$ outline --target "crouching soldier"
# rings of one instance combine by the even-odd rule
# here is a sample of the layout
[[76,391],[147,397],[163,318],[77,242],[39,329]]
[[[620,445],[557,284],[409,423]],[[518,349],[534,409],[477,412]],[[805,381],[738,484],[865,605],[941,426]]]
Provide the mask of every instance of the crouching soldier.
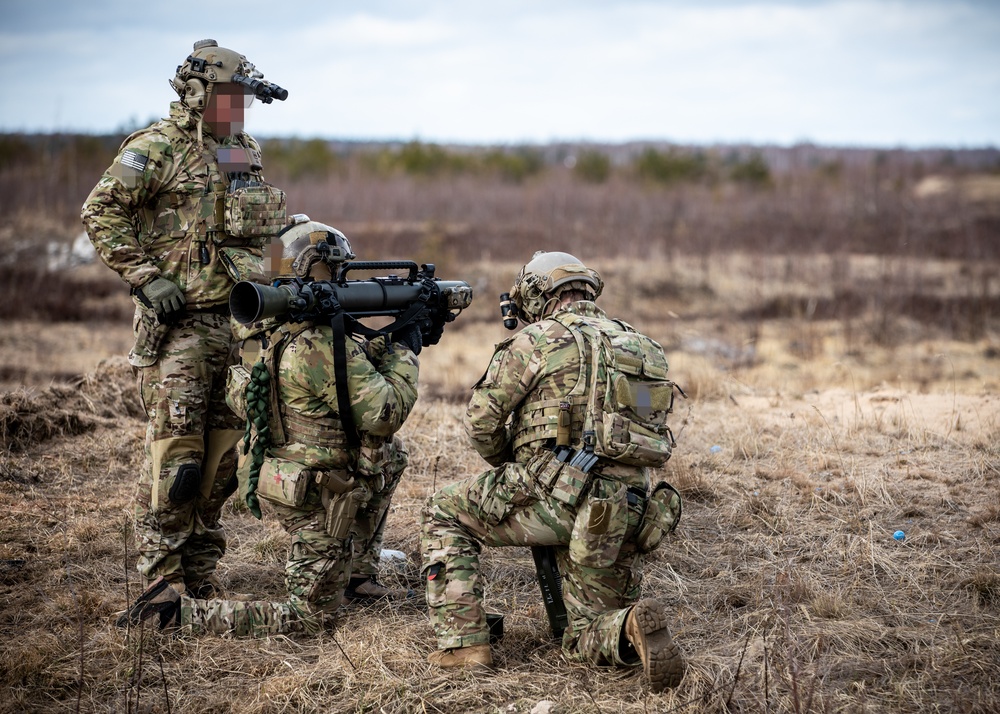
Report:
[[[407,453],[397,433],[417,399],[419,328],[408,327],[394,334],[388,346],[384,337],[364,341],[331,326],[330,319],[279,324],[272,319],[254,324],[243,350],[243,363],[231,369],[228,392],[231,407],[250,421],[254,437],[251,454],[240,471],[243,490],[250,509],[260,518],[258,496],[268,501],[292,541],[284,575],[288,597],[284,602],[200,600],[180,595],[162,581],[154,582],[119,620],[120,625],[157,616],[161,628],[186,627],[192,631],[254,636],[317,631],[330,623],[341,603],[404,596],[406,591],[387,591],[374,577],[390,502],[407,462]],[[330,280],[332,265],[354,257],[347,239],[335,229],[296,215],[297,222],[280,234],[275,259],[282,266],[270,276]]]
[[514,314],[529,325],[499,345],[484,376],[475,387],[464,425],[475,449],[494,467],[481,475],[446,486],[429,498],[422,512],[422,542],[427,604],[439,647],[428,660],[441,668],[486,667],[493,665],[478,558],[482,545],[551,547],[561,575],[567,623],[561,645],[567,656],[597,665],[642,666],[653,691],[676,686],[684,674],[685,662],[669,631],[667,610],[654,598],[640,598],[643,559],[675,525],[680,515],[680,496],[666,483],[651,484],[648,468],[664,464],[674,445],[665,421],[672,404],[675,385],[666,379],[667,365],[661,347],[620,320],[611,320],[594,302],[604,287],[599,275],[570,254],[539,252],[520,272],[510,294]]

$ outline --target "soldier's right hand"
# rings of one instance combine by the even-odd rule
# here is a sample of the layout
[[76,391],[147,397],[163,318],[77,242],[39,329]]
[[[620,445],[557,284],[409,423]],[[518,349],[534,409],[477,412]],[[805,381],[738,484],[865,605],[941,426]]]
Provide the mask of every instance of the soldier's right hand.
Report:
[[174,321],[181,313],[185,307],[186,301],[184,294],[176,284],[164,277],[157,277],[136,291],[141,301],[154,310],[160,323],[164,324]]
[[396,331],[392,336],[393,342],[404,344],[418,356],[423,346],[421,330],[417,324],[412,323],[405,326],[400,330]]

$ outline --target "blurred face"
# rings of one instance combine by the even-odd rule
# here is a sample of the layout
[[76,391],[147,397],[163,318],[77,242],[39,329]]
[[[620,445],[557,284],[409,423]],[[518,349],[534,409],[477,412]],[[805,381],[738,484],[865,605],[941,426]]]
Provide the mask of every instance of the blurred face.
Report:
[[229,83],[222,83],[215,86],[204,112],[204,118],[215,136],[220,137],[233,135],[242,131],[244,127],[245,110],[249,107],[253,99],[253,95],[242,86]]

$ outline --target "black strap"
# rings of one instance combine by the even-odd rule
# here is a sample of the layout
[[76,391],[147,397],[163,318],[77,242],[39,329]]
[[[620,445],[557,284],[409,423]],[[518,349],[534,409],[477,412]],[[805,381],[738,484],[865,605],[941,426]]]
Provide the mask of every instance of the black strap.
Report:
[[343,309],[337,309],[331,318],[330,323],[333,335],[334,361],[334,367],[338,407],[338,411],[349,448],[357,448],[360,444],[360,439],[353,415],[348,390],[347,360],[346,349],[346,335],[344,313]]

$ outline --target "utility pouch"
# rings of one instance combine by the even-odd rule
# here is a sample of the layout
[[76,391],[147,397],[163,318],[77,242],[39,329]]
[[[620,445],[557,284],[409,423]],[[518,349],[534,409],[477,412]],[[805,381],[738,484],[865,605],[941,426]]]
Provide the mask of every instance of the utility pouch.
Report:
[[261,467],[256,492],[258,496],[276,504],[292,507],[301,507],[306,499],[308,485],[313,479],[315,471],[303,465],[274,457],[265,457]]
[[595,452],[600,456],[628,465],[657,468],[666,463],[672,455],[673,437],[668,427],[662,427],[664,434],[662,435],[616,413],[602,412],[600,421],[595,422],[596,439]]
[[681,517],[682,505],[679,493],[667,482],[660,482],[654,489],[649,498],[644,517],[635,537],[635,542],[637,549],[640,553],[649,553],[657,548],[666,534],[672,532],[676,527]]
[[572,466],[568,463],[552,457],[539,473],[539,482],[544,486],[550,488],[550,497],[570,507],[576,506],[590,479],[590,475]]
[[609,568],[616,562],[628,528],[628,512],[627,487],[623,484],[598,477],[592,482],[590,493],[579,509],[574,524],[569,550],[569,558],[579,566],[596,569]]
[[156,363],[162,343],[171,328],[170,324],[160,324],[153,310],[137,305],[133,321],[134,343],[128,357],[129,364],[136,367],[147,367]]
[[253,182],[257,185],[244,185],[226,192],[224,204],[224,227],[227,234],[237,238],[257,239],[249,242],[262,247],[267,238],[277,235],[286,224],[286,205],[284,192],[268,184]]
[[247,417],[247,410],[246,391],[251,379],[251,373],[240,363],[229,367],[226,386],[226,403],[232,412],[245,421]]
[[235,282],[243,281],[260,282],[266,282],[263,270],[263,258],[244,248],[222,246],[218,248],[220,261],[230,278]]

